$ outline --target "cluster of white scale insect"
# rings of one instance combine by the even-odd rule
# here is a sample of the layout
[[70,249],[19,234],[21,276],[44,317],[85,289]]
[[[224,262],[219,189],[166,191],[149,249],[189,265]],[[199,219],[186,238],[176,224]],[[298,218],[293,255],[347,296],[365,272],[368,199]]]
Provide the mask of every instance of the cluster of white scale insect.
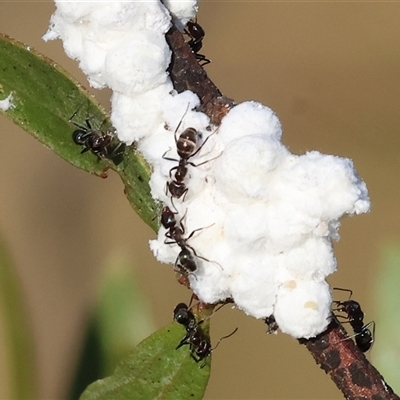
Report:
[[[196,1],[170,2],[170,11],[158,1],[134,2],[80,2],[56,1],[57,9],[52,18],[45,40],[61,38],[67,55],[78,60],[91,85],[97,88],[108,87],[112,89],[112,120],[120,140],[130,144],[134,141],[154,171],[151,180],[152,196],[175,212],[176,226],[184,226],[182,247],[167,237],[168,229],[161,227],[157,239],[150,242],[150,247],[159,261],[174,265],[181,250],[186,248],[195,259],[195,269],[187,275],[192,289],[203,302],[212,303],[232,298],[239,309],[257,318],[265,318],[273,314],[281,330],[297,338],[310,338],[322,332],[328,326],[332,299],[330,289],[325,278],[337,269],[331,241],[338,238],[339,219],[343,216],[368,212],[370,205],[366,185],[355,172],[351,160],[312,151],[300,156],[291,154],[281,142],[281,125],[276,115],[267,107],[255,102],[245,102],[232,108],[219,127],[209,126],[209,117],[194,110],[199,104],[199,98],[192,92],[176,93],[166,71],[170,61],[170,51],[164,37],[171,24],[170,12],[174,6],[182,27],[197,11]],[[197,130],[197,149],[209,138],[198,152],[185,161],[186,175],[182,183],[186,193],[171,203],[171,191],[166,192],[166,184],[174,182],[179,159],[176,140],[188,127]]]

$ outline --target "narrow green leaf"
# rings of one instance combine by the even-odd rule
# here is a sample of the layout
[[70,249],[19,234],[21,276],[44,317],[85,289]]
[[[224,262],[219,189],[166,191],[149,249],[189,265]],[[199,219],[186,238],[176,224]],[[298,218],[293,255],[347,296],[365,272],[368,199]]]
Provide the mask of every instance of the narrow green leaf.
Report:
[[200,368],[202,363],[197,363],[192,359],[187,344],[175,351],[177,345],[185,334],[185,329],[177,323],[173,323],[158,331],[140,343],[134,351],[125,359],[119,365],[112,376],[96,382],[90,385],[81,396],[80,400],[129,400],[150,400],[154,399],[165,400],[173,400],[202,399],[210,375],[210,359],[204,368]]
[[0,296],[1,314],[3,319],[2,324],[4,326],[6,347],[7,352],[1,356],[5,358],[9,367],[10,393],[10,398],[17,399],[29,399],[38,398],[37,391],[34,358],[33,332],[30,328],[27,317],[27,312],[23,303],[23,299],[21,293],[21,285],[15,273],[15,267],[7,253],[2,242],[0,240]]
[[72,139],[72,133],[76,128],[69,120],[74,113],[79,110],[73,121],[84,124],[86,118],[90,118],[90,122],[96,128],[104,131],[112,128],[104,110],[86,90],[62,68],[46,57],[38,53],[33,49],[0,33],[0,101],[12,94],[13,107],[1,112],[42,143],[71,164],[93,174],[104,177],[107,169],[114,169],[121,177],[125,185],[125,192],[132,206],[145,222],[156,230],[158,221],[153,220],[157,212],[157,207],[150,194],[149,184],[150,169],[139,153],[132,146],[125,149],[122,162],[117,166],[112,161],[105,158],[100,158],[90,152],[81,155],[82,148],[74,143]]
[[134,271],[128,257],[123,254],[119,251],[111,255],[106,262],[106,267],[102,275],[99,289],[98,302],[96,307],[95,316],[104,355],[105,363],[102,376],[112,373],[119,361],[131,351],[131,349],[152,333],[155,329],[153,318],[148,302],[141,290],[136,279]]
[[79,168],[100,176],[107,167],[105,163],[91,154],[80,155],[81,148],[73,143],[71,134],[75,127],[68,121],[73,113],[81,106],[81,111],[76,119],[80,122],[84,121],[86,116],[90,116],[95,125],[107,118],[104,111],[85,89],[64,70],[49,59],[27,46],[6,36],[0,35],[0,98],[4,99],[11,93],[14,106],[2,113],[63,158]]
[[100,281],[97,304],[88,325],[78,366],[68,399],[76,400],[89,384],[112,373],[119,362],[124,357],[141,341],[155,330],[153,318],[148,302],[139,286],[129,257],[122,251],[113,251],[107,258],[103,271],[100,275]]
[[376,340],[371,351],[371,356],[387,382],[394,390],[400,391],[399,371],[400,369],[400,337],[398,334],[400,323],[400,294],[399,290],[400,276],[400,243],[394,241],[384,244],[379,269],[379,273],[375,280],[376,296],[375,306],[378,318],[375,321],[377,327],[376,332]]

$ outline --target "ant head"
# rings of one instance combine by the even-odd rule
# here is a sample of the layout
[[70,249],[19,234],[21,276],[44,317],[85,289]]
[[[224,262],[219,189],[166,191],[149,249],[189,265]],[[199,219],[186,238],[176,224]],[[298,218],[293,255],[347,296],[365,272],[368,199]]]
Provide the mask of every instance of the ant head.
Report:
[[73,132],[72,137],[75,144],[80,145],[85,145],[86,141],[87,141],[90,134],[89,132],[82,129],[78,129]]
[[195,321],[195,318],[193,314],[188,308],[188,306],[184,303],[180,303],[175,307],[174,312],[174,320],[180,324],[187,326],[188,326],[191,321]]

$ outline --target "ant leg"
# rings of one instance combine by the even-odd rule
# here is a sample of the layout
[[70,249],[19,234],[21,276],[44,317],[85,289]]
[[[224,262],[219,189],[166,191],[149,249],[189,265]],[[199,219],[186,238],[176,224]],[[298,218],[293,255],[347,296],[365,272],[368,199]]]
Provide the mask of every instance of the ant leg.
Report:
[[[205,227],[199,228],[196,229],[192,231],[188,237],[186,239],[187,242],[190,238],[192,238],[195,233],[204,229],[206,229],[216,224],[214,223],[210,225]],[[200,257],[194,252],[197,257],[202,258]],[[184,217],[186,215],[186,211],[185,213]]]
[[[230,303],[227,301],[221,304],[213,310],[213,312],[209,316],[204,319],[201,320],[196,324],[199,325],[204,322],[211,318],[214,314],[227,304]],[[237,329],[232,333],[229,336],[233,334],[239,328],[235,328]]]
[[165,193],[165,195],[168,195],[169,187],[169,182],[166,182]]
[[374,334],[375,336],[375,323],[376,322],[372,321],[367,324],[363,326],[360,332],[356,332],[353,334],[348,336],[346,339],[353,338],[359,336],[359,335],[364,333],[368,330],[369,326],[373,326],[371,334],[373,338]]
[[199,152],[204,146],[206,144],[210,137],[217,133],[218,129],[218,127],[214,132],[209,135],[208,136],[195,152],[188,158],[190,158],[194,156],[199,153]]
[[206,357],[202,360],[204,360],[201,366],[200,365],[200,369],[204,368],[207,364],[207,359],[209,358]]
[[189,333],[187,333],[177,346],[175,349],[176,350],[185,345],[190,343],[189,339],[190,337]]
[[80,154],[83,154],[89,151],[90,150],[91,150],[89,147],[85,147],[81,152]]
[[[190,354],[193,360],[197,363],[201,361],[202,359],[200,358],[194,353],[195,349],[191,349],[191,353]],[[202,368],[201,366],[200,368]]]
[[178,211],[173,201],[173,197],[171,195],[171,204],[174,209],[175,209],[175,213],[173,214],[178,214]]
[[[169,178],[172,179],[173,179],[172,176],[172,171],[177,170],[178,168],[178,166],[174,166],[176,167],[171,168],[169,172]],[[171,159],[170,159],[172,161],[176,161]]]
[[[216,264],[222,269],[220,270],[224,270],[224,269],[221,264],[216,261],[213,261],[206,258],[197,254],[197,253],[193,247],[187,244],[186,243],[186,247],[190,249],[196,257],[201,259],[207,262],[211,262]],[[192,232],[193,233],[196,231],[207,228],[209,227],[204,227],[206,228],[200,228]],[[185,240],[187,241],[191,236],[191,235]],[[211,227],[213,225],[212,223]]]
[[189,310],[193,307],[191,305],[192,303],[194,298],[197,297],[193,292],[192,293],[188,307],[188,311]]
[[[182,232],[182,235],[184,235],[186,231],[185,232],[185,228],[183,224],[184,219],[186,218],[187,212],[188,209],[186,208],[184,215],[182,217],[179,222],[180,228]],[[185,241],[189,239],[190,237],[186,239],[185,240]]]
[[353,293],[352,290],[348,289],[341,288],[336,287],[332,288],[334,290],[338,290],[346,292],[350,293],[349,294],[349,299],[351,298]]
[[92,126],[90,122],[90,118],[88,116],[86,119],[85,117],[85,122],[88,128],[92,131],[93,131],[93,130]]
[[80,129],[86,131],[84,132],[88,132],[88,128],[87,124],[86,126],[81,124],[74,121],[70,121],[72,120],[68,121]]
[[171,151],[171,148],[169,148],[162,156],[163,159],[176,162],[179,162],[179,160],[173,158],[165,157],[166,154],[170,151]]
[[[192,272],[186,269],[182,266],[179,266],[178,263],[179,256],[175,262],[174,269],[174,271],[182,275],[187,277],[192,276],[197,280],[197,276]],[[200,320],[199,324],[201,322]]]
[[212,62],[210,61],[212,60],[207,59],[203,54],[196,53],[196,57],[200,66],[202,66],[202,67]]
[[[114,146],[109,154],[108,152],[108,157],[111,159],[123,154],[124,154],[125,148],[125,143],[121,142],[119,142],[115,147]],[[123,149],[120,148],[122,147]]]
[[182,202],[183,201],[184,201],[186,197],[187,191],[188,193],[189,188],[186,188],[182,194],[180,194],[182,195],[177,198],[179,198],[183,196]]
[[194,167],[197,167],[207,163],[211,161],[216,159],[222,155],[222,152],[218,155],[217,156],[205,161],[198,164],[194,164],[194,163],[190,162],[186,163]]
[[166,234],[165,232],[165,235],[167,238],[173,240],[171,241],[167,241],[167,239],[165,239],[164,244],[175,244],[177,243],[172,237],[168,231]]
[[99,128],[100,132],[101,131],[103,127],[110,118],[109,117],[105,117],[102,122]]
[[78,108],[71,116],[69,119],[70,120],[68,121],[73,123],[72,120],[77,114],[82,107],[83,106],[83,102]]
[[80,129],[77,130],[81,130],[89,134],[93,132],[93,128],[88,118],[86,118],[85,121],[86,125],[83,125],[74,121],[73,122],[70,118],[69,122],[76,126],[76,127]]
[[[339,323],[343,325],[343,324],[350,323],[350,321],[349,321],[347,316],[341,315],[335,315],[334,313],[334,316],[338,321]],[[343,319],[345,320],[343,321],[339,320],[340,318]],[[336,311],[340,312],[340,310],[334,310],[332,311]]]

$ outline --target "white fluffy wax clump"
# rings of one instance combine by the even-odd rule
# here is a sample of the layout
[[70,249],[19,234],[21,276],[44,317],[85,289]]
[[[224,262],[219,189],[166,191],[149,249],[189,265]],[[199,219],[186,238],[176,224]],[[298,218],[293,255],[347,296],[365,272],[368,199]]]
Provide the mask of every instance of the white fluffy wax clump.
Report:
[[[149,245],[159,261],[174,265],[175,270],[189,281],[191,287],[202,302],[215,303],[231,298],[240,309],[257,318],[274,316],[281,330],[297,338],[310,338],[322,332],[329,323],[332,299],[329,287],[325,280],[337,268],[331,241],[339,238],[338,230],[342,216],[368,212],[370,205],[366,185],[357,174],[350,160],[313,151],[299,156],[292,154],[281,142],[282,128],[273,110],[256,102],[246,102],[233,107],[223,119],[220,127],[211,126],[208,116],[196,110],[201,103],[193,92],[175,93],[166,71],[170,61],[170,52],[164,36],[170,26],[170,14],[163,5],[168,6],[182,27],[197,11],[197,0],[175,1],[165,0],[163,4],[158,1],[136,2],[84,2],[56,1],[57,7],[45,39],[62,38],[68,56],[78,59],[92,86],[99,88],[108,87],[112,89],[112,121],[121,140],[128,144],[134,142],[153,169],[150,185],[152,196],[170,209],[176,221],[173,225],[182,231],[174,234],[170,228],[161,227],[156,238]],[[179,156],[177,150],[182,132],[186,132],[186,155]],[[192,257],[187,267],[181,266],[183,249]]]
[[305,280],[297,278],[287,280],[279,286],[274,307],[274,316],[276,321],[282,332],[287,333],[296,338],[307,338],[314,337],[325,330],[330,321],[331,305],[331,298],[329,285],[324,281]]
[[[160,102],[169,97],[172,88],[167,71],[171,53],[165,39],[165,34],[171,25],[169,12],[160,1],[132,2],[109,1],[105,2],[77,2],[56,0],[57,10],[52,16],[50,28],[43,38],[45,40],[62,39],[65,51],[69,57],[79,60],[79,66],[87,76],[91,86],[100,89],[108,86],[113,91],[111,120],[116,128],[119,139],[129,144],[140,139],[156,126],[163,123],[160,106]],[[129,115],[120,109],[129,110]]]
[[[129,45],[130,36],[139,33],[146,34],[152,32],[157,32],[161,35],[169,29],[170,19],[164,7],[157,1],[143,3],[123,2],[82,2],[56,1],[57,9],[51,19],[51,25],[48,31],[44,36],[44,40],[52,40],[58,38],[63,40],[64,48],[68,56],[79,60],[81,69],[87,75],[92,86],[99,88],[107,86],[112,88],[112,78],[110,72],[107,68],[106,57],[118,56],[118,51],[126,52]],[[125,63],[129,63],[139,51],[132,46],[131,51],[133,55],[124,62],[118,66],[123,71]],[[146,38],[141,41],[146,43]],[[143,64],[142,69],[147,65]]]
[[[218,135],[221,141],[225,144],[231,142],[240,137],[244,137],[250,135],[261,135],[265,137],[269,137],[279,142],[282,135],[282,130],[280,122],[275,113],[269,108],[259,103],[253,101],[249,101],[240,104],[240,107],[234,107],[224,119],[224,123],[218,128]],[[245,114],[246,118],[242,118]]]
[[[189,110],[185,115],[184,95],[190,104],[187,93],[173,97],[173,114],[166,112],[165,117],[173,115],[175,120],[168,118],[169,133],[164,130],[152,135],[147,152],[154,146],[154,173],[151,181],[153,194],[168,204],[169,200],[165,192],[165,182],[173,180],[174,170],[178,163],[173,133],[178,137],[188,125],[198,127],[206,144],[190,161],[194,164],[188,166],[190,177],[185,183],[188,189],[185,199],[174,199],[178,221],[185,227],[184,238],[191,236],[187,243],[196,253],[196,270],[188,275],[192,289],[203,302],[213,303],[230,298],[245,312],[257,318],[264,318],[273,314],[282,330],[296,338],[315,336],[326,328],[330,319],[331,295],[325,278],[336,270],[336,261],[332,247],[332,239],[338,239],[339,219],[344,215],[358,214],[369,210],[369,200],[365,184],[357,175],[350,160],[313,152],[299,156],[291,154],[281,142],[281,126],[271,110],[252,101],[235,106],[228,114],[217,131],[207,131],[197,113]],[[161,228],[157,240],[151,242],[151,249],[161,262],[174,263],[181,249],[173,240],[167,239],[172,244],[164,244],[168,230]],[[167,148],[166,154],[176,162],[162,158]]]
[[[367,212],[370,205],[366,185],[357,175],[350,160],[322,154],[315,151],[299,156],[291,154],[281,142],[281,126],[272,110],[253,102],[247,102],[234,107],[223,120],[217,132],[210,136],[205,146],[191,161],[195,164],[210,160],[202,165],[190,168],[189,189],[185,201],[175,200],[185,231],[185,238],[194,232],[187,244],[196,252],[197,270],[188,275],[192,289],[202,301],[213,303],[230,298],[246,313],[257,318],[265,318],[273,314],[282,331],[296,337],[312,337],[323,331],[329,323],[331,310],[331,293],[325,278],[336,270],[336,261],[332,247],[332,239],[338,239],[339,220],[342,216]],[[162,228],[157,241],[151,242],[151,247],[160,262],[175,262],[181,249],[175,244],[163,245],[168,231]],[[166,163],[161,157],[157,163],[158,179],[154,178],[153,187],[171,179],[169,171],[179,161]],[[178,135],[188,125],[179,128]],[[171,252],[165,251],[169,245]]]

